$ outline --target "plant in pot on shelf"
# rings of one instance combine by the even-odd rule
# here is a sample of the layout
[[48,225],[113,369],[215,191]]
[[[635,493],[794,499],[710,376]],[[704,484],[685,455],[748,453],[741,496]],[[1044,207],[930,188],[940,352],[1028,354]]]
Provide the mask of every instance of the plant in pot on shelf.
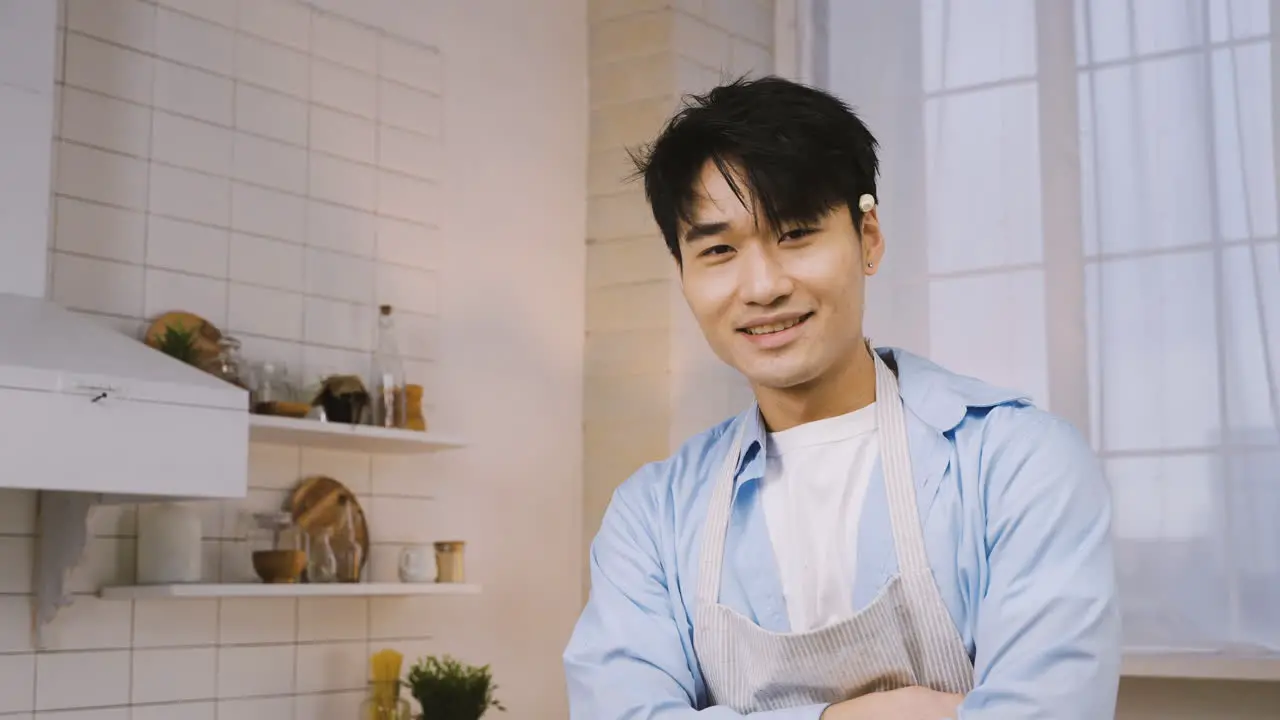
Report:
[[406,685],[422,709],[421,720],[478,720],[491,708],[506,711],[493,694],[497,687],[493,683],[489,666],[470,666],[446,655],[440,658],[430,656],[422,658],[410,668]]
[[194,332],[183,327],[170,325],[165,328],[164,334],[159,338],[157,348],[162,352],[185,363],[195,366],[199,366],[199,352],[196,342],[196,337]]

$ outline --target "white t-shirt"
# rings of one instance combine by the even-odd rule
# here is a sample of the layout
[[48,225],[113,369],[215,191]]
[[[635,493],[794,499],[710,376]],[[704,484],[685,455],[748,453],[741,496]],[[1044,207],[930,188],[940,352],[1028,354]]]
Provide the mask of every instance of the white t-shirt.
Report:
[[875,403],[850,413],[809,423],[767,436],[766,467],[761,497],[793,633],[818,628],[852,616],[852,587],[856,564],[856,545],[859,520],[871,472],[879,452]]

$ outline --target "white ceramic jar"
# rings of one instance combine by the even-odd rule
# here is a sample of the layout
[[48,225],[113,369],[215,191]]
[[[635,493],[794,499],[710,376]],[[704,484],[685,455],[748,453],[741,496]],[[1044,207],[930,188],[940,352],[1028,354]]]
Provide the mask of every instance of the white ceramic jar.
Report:
[[189,503],[161,502],[138,505],[137,521],[136,582],[141,585],[158,584],[199,583],[202,578],[201,518],[197,508]]

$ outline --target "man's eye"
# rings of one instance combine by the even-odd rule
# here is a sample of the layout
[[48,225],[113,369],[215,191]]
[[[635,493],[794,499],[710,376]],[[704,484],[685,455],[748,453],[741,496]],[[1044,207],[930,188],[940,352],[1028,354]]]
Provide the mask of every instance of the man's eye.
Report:
[[784,233],[781,237],[782,240],[793,240],[803,238],[817,231],[815,228],[797,228]]
[[733,251],[732,246],[724,245],[718,245],[707,248],[698,255],[700,256],[709,256],[722,254]]

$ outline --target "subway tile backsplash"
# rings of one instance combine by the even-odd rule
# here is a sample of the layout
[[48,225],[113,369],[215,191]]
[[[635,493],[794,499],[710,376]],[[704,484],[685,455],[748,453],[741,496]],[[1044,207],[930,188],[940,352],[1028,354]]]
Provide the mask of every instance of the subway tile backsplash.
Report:
[[[407,355],[429,360],[435,340],[438,203],[422,183],[445,177],[438,149],[442,109],[439,50],[402,38],[365,3],[346,3],[354,17],[315,10],[301,0],[64,0],[57,124],[49,128],[57,152],[50,244],[53,299],[108,325],[135,334],[154,316],[173,309],[194,311],[241,339],[246,357],[285,362],[293,382],[313,382],[320,372],[363,372],[374,342],[378,302],[391,300],[403,319]],[[130,583],[135,576],[136,516],[132,505],[102,506],[91,515],[89,547],[69,580],[76,600],[45,629],[38,652],[31,633],[36,493],[0,489],[0,720],[202,720],[354,717],[364,689],[369,653],[385,646],[430,648],[429,604],[381,600],[389,619],[378,623],[366,598],[103,601],[95,596],[102,584]],[[378,507],[375,487],[410,487],[420,480],[422,467],[411,462],[382,466],[380,483],[366,454],[253,444],[250,460],[250,491],[245,501],[203,505],[205,580],[253,581],[245,532],[249,512],[278,508],[302,476],[321,473],[338,478],[359,494],[369,513]],[[394,579],[396,545],[371,552],[371,574]],[[411,536],[424,519],[401,511],[385,520],[412,526],[378,531],[388,537]],[[0,28],[5,57],[20,57],[22,37],[8,38]],[[389,296],[375,285],[390,276],[398,282]],[[429,497],[412,506],[432,509]]]

